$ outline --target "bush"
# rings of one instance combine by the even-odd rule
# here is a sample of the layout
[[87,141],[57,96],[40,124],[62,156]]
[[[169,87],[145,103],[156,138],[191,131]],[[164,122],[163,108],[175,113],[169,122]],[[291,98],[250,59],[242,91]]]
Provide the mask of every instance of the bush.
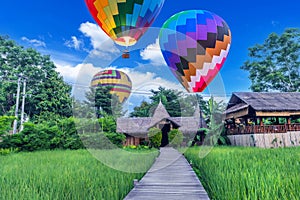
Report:
[[61,119],[56,122],[58,123],[48,122],[44,122],[36,124],[30,122],[24,123],[24,127],[23,131],[17,134],[13,135],[7,135],[3,137],[3,141],[0,145],[0,148],[18,148],[22,151],[49,150],[47,149],[75,149],[84,148],[84,147],[76,131],[75,123],[73,118],[69,118],[65,119]]
[[11,127],[13,120],[14,122],[15,117],[11,116],[0,116],[0,135],[7,134],[9,131],[10,130],[12,129],[12,125]]
[[[18,148],[22,151],[27,151],[61,149],[78,149],[88,147],[88,148],[103,149],[108,149],[115,148],[115,145],[121,148],[126,138],[124,134],[115,133],[116,125],[115,121],[113,117],[108,116],[95,121],[90,120],[86,121],[80,119],[76,119],[72,117],[68,118],[56,118],[55,120],[43,121],[39,117],[39,123],[37,124],[30,122],[24,123],[24,128],[22,132],[14,135],[7,135],[3,137],[3,141],[0,145],[0,148]],[[78,134],[77,128],[81,134]]]
[[124,140],[125,141],[126,137],[125,135],[116,133],[105,133],[99,132],[101,133],[93,133],[85,134],[81,135],[81,139],[83,143],[86,148],[95,149],[113,149],[117,147],[122,147],[123,145]]
[[124,142],[125,142],[126,138],[127,137],[123,134],[115,133],[104,133],[105,135],[111,142],[112,143],[117,146],[120,147],[122,147]]
[[184,136],[183,135],[181,131],[177,129],[175,129],[171,130],[168,134],[168,138],[170,146],[177,147],[178,147],[182,144]]
[[159,148],[161,144],[162,137],[162,133],[160,129],[154,127],[150,129],[148,133],[148,135],[150,143],[150,147]]

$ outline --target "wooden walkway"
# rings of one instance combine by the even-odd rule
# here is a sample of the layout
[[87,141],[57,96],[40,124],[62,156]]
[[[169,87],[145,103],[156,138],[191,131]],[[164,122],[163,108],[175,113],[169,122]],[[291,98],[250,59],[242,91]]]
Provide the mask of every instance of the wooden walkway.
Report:
[[142,179],[136,185],[131,191],[125,198],[125,200],[161,200],[210,200],[206,192],[198,178],[183,155],[173,148],[166,147],[160,149],[160,154],[153,165]]

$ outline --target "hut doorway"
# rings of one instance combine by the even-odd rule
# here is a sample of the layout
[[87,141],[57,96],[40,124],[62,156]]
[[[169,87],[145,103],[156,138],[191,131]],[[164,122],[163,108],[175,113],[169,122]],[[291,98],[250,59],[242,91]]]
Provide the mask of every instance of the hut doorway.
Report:
[[164,147],[168,145],[169,144],[168,137],[168,133],[170,132],[171,128],[170,123],[166,124],[162,124],[161,123],[160,128],[162,132],[162,134],[161,147]]

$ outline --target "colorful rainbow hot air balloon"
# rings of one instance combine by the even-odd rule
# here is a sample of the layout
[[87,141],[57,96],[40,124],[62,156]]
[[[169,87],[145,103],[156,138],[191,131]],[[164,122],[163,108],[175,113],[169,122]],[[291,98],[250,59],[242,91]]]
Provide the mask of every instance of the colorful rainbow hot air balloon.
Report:
[[118,44],[127,47],[135,44],[153,22],[163,6],[164,0],[85,0],[90,12],[95,20],[105,33],[111,38]]
[[112,70],[107,70],[101,71],[94,75],[91,84],[92,87],[105,86],[111,86],[112,88],[110,92],[112,93],[110,94],[115,94],[118,98],[120,102],[120,103],[124,103],[128,98],[130,95],[132,87],[132,83],[128,75],[121,71],[117,70],[114,70],[110,69]]
[[159,40],[162,53],[169,67],[174,75],[186,89],[188,92],[202,92],[218,73],[226,60],[231,44],[231,33],[229,27],[223,19],[217,15],[208,11],[200,10],[190,10],[177,13],[166,21],[163,26],[160,33]]

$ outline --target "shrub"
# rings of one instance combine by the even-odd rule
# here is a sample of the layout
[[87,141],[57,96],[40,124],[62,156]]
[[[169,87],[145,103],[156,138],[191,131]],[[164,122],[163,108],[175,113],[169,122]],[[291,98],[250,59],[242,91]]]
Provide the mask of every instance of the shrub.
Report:
[[3,137],[3,141],[0,145],[0,148],[18,148],[22,151],[49,150],[47,149],[75,149],[84,148],[80,139],[77,134],[75,124],[73,118],[63,119],[57,120],[57,123],[50,122],[44,122],[36,124],[30,122],[24,123],[24,127],[23,131],[17,134],[13,135],[7,135]]
[[162,133],[160,129],[154,127],[150,129],[148,133],[149,140],[150,142],[150,146],[155,148],[159,148],[161,144],[162,137]]
[[175,129],[171,130],[168,134],[168,137],[169,143],[171,146],[178,147],[182,144],[183,140],[183,138],[184,138],[182,133],[181,131],[177,129]]
[[0,116],[0,135],[2,135],[8,133],[9,130],[11,130],[12,126],[11,127],[13,120],[16,118],[12,116]]

